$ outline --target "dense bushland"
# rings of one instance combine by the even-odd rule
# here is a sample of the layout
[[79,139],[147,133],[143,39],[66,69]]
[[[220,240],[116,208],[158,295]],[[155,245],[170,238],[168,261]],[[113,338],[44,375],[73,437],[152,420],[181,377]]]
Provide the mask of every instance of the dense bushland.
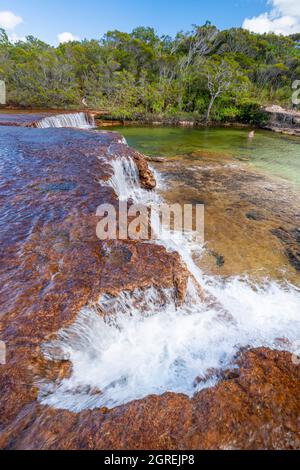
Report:
[[300,35],[287,37],[271,34],[257,35],[242,29],[218,30],[208,22],[205,26],[194,26],[191,32],[177,34],[175,38],[167,36],[158,37],[152,28],[138,27],[129,34],[118,31],[110,31],[101,40],[85,40],[81,42],[72,42],[53,47],[31,36],[23,42],[11,43],[4,30],[0,30],[0,78],[6,81],[8,96],[8,104],[26,107],[76,108],[81,107],[83,98],[90,108],[105,110],[111,117],[127,119],[147,118],[182,119],[253,122],[262,120],[261,105],[271,103],[291,106],[292,82],[300,77]]

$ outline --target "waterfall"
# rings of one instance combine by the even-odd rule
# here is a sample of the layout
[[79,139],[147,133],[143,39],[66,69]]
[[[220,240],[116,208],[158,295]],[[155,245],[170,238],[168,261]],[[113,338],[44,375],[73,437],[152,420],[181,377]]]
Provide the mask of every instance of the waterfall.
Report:
[[130,199],[137,200],[142,193],[140,187],[138,170],[131,157],[129,158],[121,157],[112,161],[113,174],[109,181],[108,180],[108,185],[112,187],[118,196],[119,200],[124,201]]
[[66,114],[61,114],[47,117],[37,122],[37,128],[71,128],[90,129],[96,127],[94,118],[87,113],[81,112],[80,113]]
[[140,183],[139,171],[134,161],[131,157],[120,157],[111,161],[111,165],[113,170],[113,174],[109,181],[106,184],[114,189],[115,193],[117,194],[120,201],[126,201],[130,199],[137,203],[145,204],[153,204],[159,201],[158,195],[148,190],[141,188]]
[[[159,242],[169,250],[177,250],[193,275],[188,284],[186,299],[179,308],[176,304],[174,290],[138,289],[133,292],[122,292],[118,297],[102,296],[97,303],[82,309],[76,321],[69,327],[60,331],[56,340],[43,345],[44,353],[49,360],[69,359],[73,366],[71,376],[59,383],[39,382],[40,399],[43,404],[76,412],[104,406],[111,408],[153,394],[162,394],[168,391],[192,396],[196,391],[216,385],[219,375],[210,372],[234,367],[236,353],[243,347],[265,347],[288,350],[294,352],[300,336],[300,292],[296,287],[269,281],[262,285],[253,284],[248,278],[233,278],[221,281],[213,276],[204,275],[193,259],[195,252],[203,250],[203,246],[196,246],[184,233],[171,238],[168,231],[163,232]],[[132,198],[137,202],[151,203],[151,196],[157,204],[157,194],[139,188],[138,172],[133,160],[121,158],[112,162],[114,174],[108,183],[113,187],[120,199]],[[201,301],[194,282],[199,282],[216,301]]]

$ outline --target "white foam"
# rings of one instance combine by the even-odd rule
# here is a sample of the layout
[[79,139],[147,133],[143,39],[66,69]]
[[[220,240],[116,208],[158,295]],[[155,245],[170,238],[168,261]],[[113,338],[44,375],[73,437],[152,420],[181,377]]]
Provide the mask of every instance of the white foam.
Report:
[[[294,287],[269,281],[260,286],[252,284],[249,279],[233,278],[222,282],[211,276],[205,276],[193,260],[194,253],[203,249],[185,234],[176,234],[175,239],[166,229],[159,240],[170,250],[178,250],[197,283],[203,286],[210,297],[205,303],[200,299],[193,283],[189,281],[187,296],[184,306],[177,308],[173,291],[138,290],[131,294],[124,292],[116,299],[105,297],[92,307],[83,309],[75,323],[69,328],[60,332],[57,340],[45,346],[45,353],[49,358],[68,359],[73,363],[72,376],[58,384],[40,383],[40,396],[42,403],[75,411],[103,406],[112,407],[153,394],[160,394],[170,391],[192,395],[201,388],[214,385],[217,377],[205,378],[209,368],[230,368],[238,350],[243,347],[268,347],[293,351],[293,345],[300,337],[300,292]],[[109,183],[121,199],[133,198],[137,202],[149,203],[152,193],[140,188],[137,170],[132,160],[119,159],[113,162],[114,174]],[[195,387],[195,377],[204,379]]]
[[[190,284],[188,298],[183,307],[176,309],[172,294],[166,295],[166,299],[161,304],[161,293],[153,290],[143,293],[146,310],[142,315],[139,307],[140,291],[133,294],[123,293],[111,310],[109,320],[100,316],[97,307],[83,309],[76,322],[68,329],[60,332],[59,339],[48,347],[48,355],[53,356],[52,350],[56,351],[56,358],[68,358],[73,364],[72,376],[58,385],[43,384],[41,391],[42,403],[73,411],[104,406],[112,407],[153,394],[161,394],[168,391],[183,393],[192,396],[195,392],[216,382],[216,377],[204,379],[209,368],[227,368],[231,366],[235,355],[241,347],[257,347],[264,346],[280,348],[277,338],[284,338],[292,342],[299,338],[300,326],[300,297],[294,290],[284,290],[274,283],[256,290],[243,280],[234,279],[223,286],[217,286],[214,291],[222,305],[228,309],[230,316],[221,309],[202,304]],[[195,377],[204,378],[200,385],[195,386]],[[102,393],[91,393],[91,389],[101,390]]]
[[87,129],[91,129],[96,127],[94,118],[90,115],[81,111],[80,113],[61,114],[53,116],[49,116],[37,122],[37,128],[74,128]]
[[137,203],[141,203],[146,205],[151,204],[158,203],[159,197],[151,191],[141,188],[139,173],[136,165],[134,161],[131,157],[119,157],[111,161],[113,172],[113,174],[107,184],[113,188],[120,201],[126,201],[130,199]]

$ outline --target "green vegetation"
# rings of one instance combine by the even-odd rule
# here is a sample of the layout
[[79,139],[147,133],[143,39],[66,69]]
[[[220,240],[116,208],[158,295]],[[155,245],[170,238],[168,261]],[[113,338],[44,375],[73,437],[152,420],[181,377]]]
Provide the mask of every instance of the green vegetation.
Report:
[[168,36],[158,37],[152,28],[138,27],[130,34],[111,30],[102,39],[62,44],[55,48],[31,36],[24,42],[11,43],[4,30],[0,30],[0,78],[6,81],[8,93],[8,104],[25,107],[77,108],[82,106],[83,97],[90,108],[104,110],[112,117],[122,119],[193,119],[201,121],[237,121],[254,123],[263,119],[260,105],[272,103],[291,106],[291,86],[293,81],[300,78],[300,52],[298,35],[287,37],[271,34],[257,35],[242,29],[218,30],[208,22],[202,27],[195,26],[189,33],[180,33],[173,39]]

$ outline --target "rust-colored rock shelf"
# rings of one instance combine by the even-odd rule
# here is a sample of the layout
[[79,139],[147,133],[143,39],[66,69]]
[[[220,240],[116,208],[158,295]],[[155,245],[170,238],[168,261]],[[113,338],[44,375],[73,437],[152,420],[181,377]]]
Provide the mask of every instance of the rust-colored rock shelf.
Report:
[[120,135],[112,133],[95,133],[64,129],[28,129],[0,127],[0,143],[3,151],[1,163],[1,338],[7,345],[7,364],[1,367],[1,427],[2,431],[27,408],[29,404],[36,401],[37,391],[33,384],[34,375],[42,360],[39,348],[42,341],[73,321],[81,308],[90,302],[97,300],[101,293],[117,294],[122,290],[128,290],[155,285],[161,287],[181,286],[181,277],[187,277],[187,272],[181,263],[179,255],[167,253],[165,249],[157,245],[115,241],[110,242],[109,250],[96,238],[96,209],[102,202],[115,204],[119,202],[111,188],[100,184],[112,175],[110,161],[114,156],[114,150],[130,155],[135,159],[140,170],[141,181],[144,187],[154,187],[154,179],[143,157],[120,142]]
[[[46,118],[57,118],[65,116],[76,116],[81,115],[86,116],[87,121],[94,122],[94,113],[87,111],[59,111],[55,110],[27,111],[17,111],[5,110],[2,112],[0,112],[0,126],[21,127],[27,127],[32,128],[39,127],[39,123]],[[70,126],[61,126],[64,127],[78,127],[76,126],[68,125]]]
[[236,359],[237,371],[222,372],[218,386],[196,393],[193,398],[173,393],[147,397],[110,410],[105,408],[72,413],[39,404],[36,377],[41,376],[58,380],[69,373],[70,364],[48,362],[41,352],[41,343],[55,337],[58,330],[71,324],[76,318],[81,308],[97,300],[102,293],[117,295],[123,290],[132,291],[137,288],[173,288],[180,300],[183,296],[188,274],[177,253],[171,253],[156,244],[131,241],[111,241],[108,246],[96,238],[96,209],[103,202],[118,205],[118,199],[112,188],[105,184],[112,174],[111,160],[122,154],[132,157],[137,162],[142,186],[150,190],[155,187],[155,180],[143,156],[126,146],[118,134],[110,132],[95,133],[68,129],[30,129],[0,126],[1,166],[1,195],[0,218],[1,242],[0,292],[1,306],[1,340],[5,342],[7,350],[6,365],[0,365],[0,449],[278,449],[299,449],[299,429],[300,394],[299,369],[289,353],[261,349],[242,352]]
[[10,112],[0,113],[0,126],[29,127],[34,127],[36,122],[40,120],[49,115],[49,113],[37,112],[39,113],[23,113],[21,112],[16,114]]

